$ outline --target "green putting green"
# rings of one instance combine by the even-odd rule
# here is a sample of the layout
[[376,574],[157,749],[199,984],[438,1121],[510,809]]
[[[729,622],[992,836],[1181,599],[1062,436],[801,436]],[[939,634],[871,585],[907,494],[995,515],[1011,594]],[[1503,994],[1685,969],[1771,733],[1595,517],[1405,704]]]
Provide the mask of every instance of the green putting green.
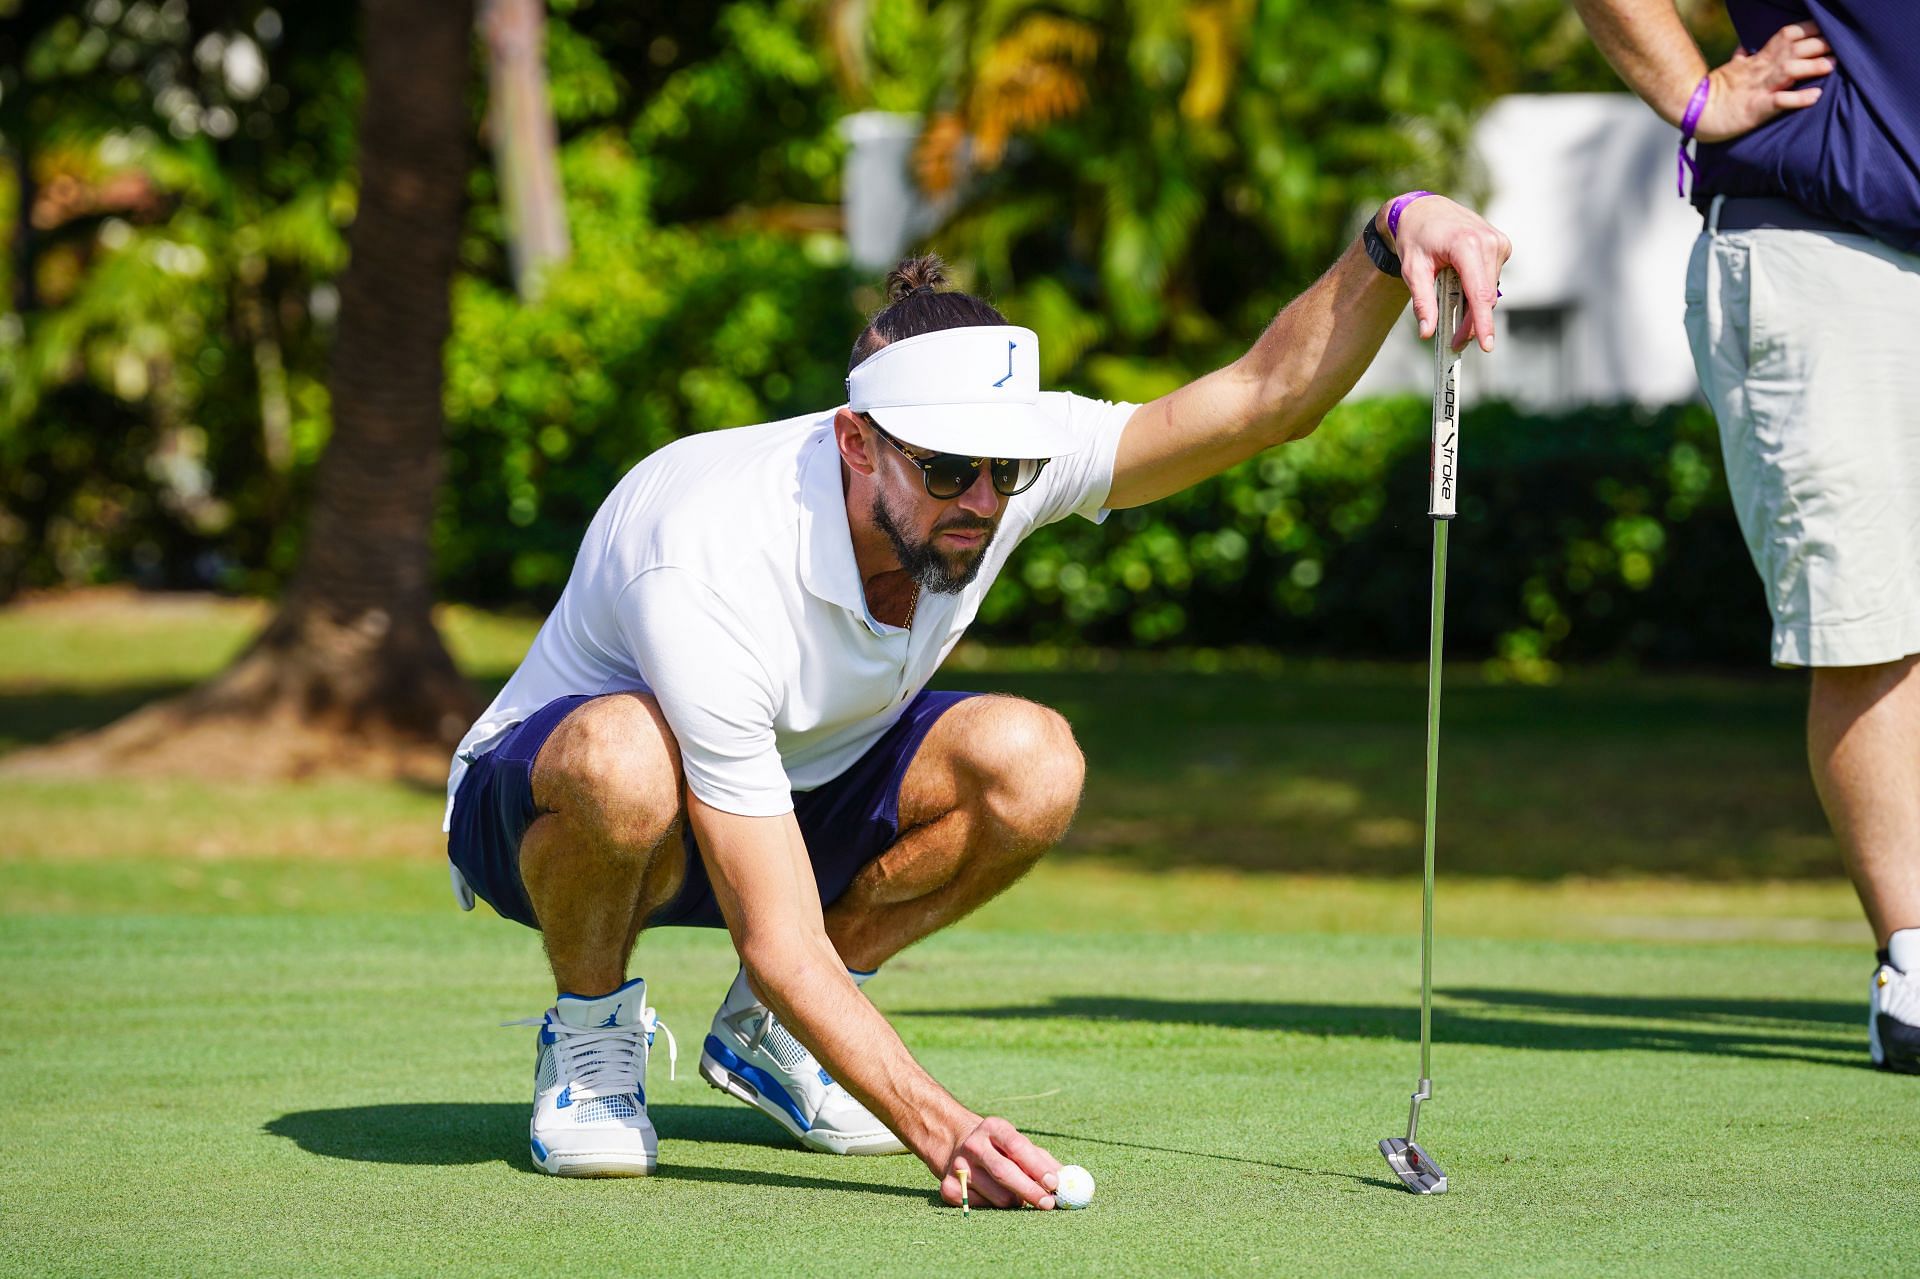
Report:
[[646,937],[635,966],[681,1044],[680,1079],[670,1083],[662,1038],[648,1083],[662,1166],[648,1181],[563,1182],[532,1172],[526,1149],[532,1032],[496,1026],[547,1004],[536,938],[493,917],[455,913],[432,864],[310,867],[329,892],[365,879],[367,910],[260,906],[286,885],[259,863],[226,864],[235,914],[119,913],[100,863],[9,866],[41,898],[73,873],[65,907],[0,917],[0,1093],[12,1156],[0,1168],[8,1271],[43,1274],[501,1273],[1381,1273],[1403,1267],[1466,1273],[1866,1273],[1908,1247],[1913,1221],[1903,1150],[1920,1083],[1864,1067],[1865,948],[1855,944],[1598,940],[1656,917],[1719,919],[1728,935],[1766,936],[1778,910],[1835,914],[1831,886],[1772,889],[1765,902],[1688,888],[1595,887],[1568,940],[1543,938],[1529,921],[1578,895],[1523,885],[1442,885],[1434,1099],[1423,1113],[1422,1141],[1453,1177],[1452,1194],[1422,1201],[1397,1188],[1374,1144],[1402,1130],[1415,1072],[1417,883],[1329,882],[1329,915],[1315,912],[1310,878],[1047,868],[971,922],[900,957],[870,988],[925,1064],[975,1107],[999,1113],[1100,1180],[1095,1204],[1083,1214],[977,1213],[963,1222],[912,1157],[842,1160],[792,1149],[774,1124],[697,1080],[698,1043],[733,967],[724,935],[684,932]]
[[[536,937],[485,912],[460,917],[446,892],[435,790],[366,781],[268,785],[0,775],[0,1104],[9,1157],[0,1163],[0,1274],[995,1274],[1334,1273],[1855,1275],[1893,1270],[1912,1247],[1914,1182],[1904,1153],[1920,1083],[1866,1069],[1864,1019],[1870,943],[1804,777],[1796,680],[1574,673],[1558,688],[1521,689],[1450,674],[1443,759],[1433,1099],[1420,1135],[1456,1188],[1426,1201],[1398,1188],[1375,1144],[1402,1131],[1415,1076],[1422,671],[1198,655],[1186,665],[1076,653],[962,654],[945,683],[1032,695],[1067,712],[1091,761],[1083,813],[1063,850],[1005,898],[891,964],[869,991],[938,1078],[1100,1179],[1084,1214],[956,1213],[914,1159],[840,1160],[792,1149],[776,1125],[697,1080],[699,1041],[733,970],[725,937],[699,932],[646,937],[635,966],[684,1049],[677,1083],[658,1055],[649,1082],[663,1168],[648,1181],[562,1182],[532,1172],[526,1148],[533,1032],[497,1027],[550,1002]],[[254,605],[102,593],[0,611],[0,751],[91,726],[217,669],[263,615]],[[486,684],[512,668],[533,624],[450,609],[451,642]]]

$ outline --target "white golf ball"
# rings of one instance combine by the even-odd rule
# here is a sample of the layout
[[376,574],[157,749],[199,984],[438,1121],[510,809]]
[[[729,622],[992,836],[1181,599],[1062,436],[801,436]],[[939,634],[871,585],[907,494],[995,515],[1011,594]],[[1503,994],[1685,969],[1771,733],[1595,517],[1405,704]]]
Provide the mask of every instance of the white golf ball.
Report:
[[1067,1165],[1059,1170],[1057,1187],[1054,1193],[1057,1206],[1068,1209],[1081,1209],[1088,1206],[1095,1194],[1095,1182],[1093,1177],[1085,1168],[1075,1165]]

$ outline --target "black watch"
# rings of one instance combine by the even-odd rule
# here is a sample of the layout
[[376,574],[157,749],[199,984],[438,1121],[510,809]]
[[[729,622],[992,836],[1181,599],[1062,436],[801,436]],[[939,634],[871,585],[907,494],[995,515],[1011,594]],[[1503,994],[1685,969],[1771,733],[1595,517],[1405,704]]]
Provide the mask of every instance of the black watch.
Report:
[[1371,261],[1382,273],[1395,278],[1401,278],[1403,269],[1401,259],[1386,243],[1377,228],[1375,217],[1368,217],[1361,233],[1361,242]]

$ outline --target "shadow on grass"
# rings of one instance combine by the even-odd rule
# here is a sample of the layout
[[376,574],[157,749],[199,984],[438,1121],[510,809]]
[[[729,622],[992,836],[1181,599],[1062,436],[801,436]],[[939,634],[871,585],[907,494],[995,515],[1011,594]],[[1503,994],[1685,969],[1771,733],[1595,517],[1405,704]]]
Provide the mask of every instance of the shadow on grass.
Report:
[[[1857,1028],[1863,1010],[1854,1004],[1827,1001],[1588,995],[1513,989],[1465,988],[1438,992],[1433,1036],[1448,1043],[1558,1051],[1656,1051],[1806,1062],[1823,1065],[1869,1068]],[[1050,1020],[1128,1021],[1279,1031],[1320,1036],[1418,1040],[1418,1016],[1416,1007],[1244,1001],[1190,1002],[1146,998],[1069,996],[1042,1004],[977,1008],[900,1010],[898,1016]]]
[[[22,687],[0,687],[0,753],[51,742],[70,735],[101,728],[148,704],[178,695],[195,686],[188,682],[160,682],[117,684],[98,688],[75,688],[70,686]],[[485,705],[505,680],[491,677],[473,682],[479,705]]]
[[[400,1165],[449,1166],[500,1163],[515,1171],[535,1174],[527,1153],[528,1105],[521,1103],[447,1103],[419,1102],[291,1112],[266,1123],[264,1132],[291,1140],[304,1151],[329,1158]],[[744,1108],[656,1104],[647,1109],[664,1141],[700,1141],[774,1148],[799,1160],[832,1158],[794,1148],[766,1119]],[[757,1170],[692,1165],[669,1158],[651,1175],[658,1179],[844,1191],[939,1201],[931,1190],[868,1183],[857,1180]]]
[[156,682],[143,684],[120,684],[94,689],[75,689],[70,687],[10,688],[0,694],[0,752],[46,743],[70,734],[102,727],[147,704],[182,692],[192,685],[176,682]]
[[525,1163],[528,1109],[526,1105],[470,1103],[413,1103],[363,1106],[293,1112],[267,1122],[263,1131],[294,1141],[302,1150],[332,1158],[374,1163],[445,1166],[498,1162]]
[[1363,1185],[1396,1190],[1404,1188],[1400,1181],[1307,1167],[1216,1152],[1190,1150],[1161,1144],[1146,1144],[1088,1135],[1083,1133],[1069,1133],[1031,1128],[1022,1128],[1026,1136],[1049,1138],[1146,1151],[1159,1155],[1170,1154],[1205,1160],[1236,1163],[1349,1181]]

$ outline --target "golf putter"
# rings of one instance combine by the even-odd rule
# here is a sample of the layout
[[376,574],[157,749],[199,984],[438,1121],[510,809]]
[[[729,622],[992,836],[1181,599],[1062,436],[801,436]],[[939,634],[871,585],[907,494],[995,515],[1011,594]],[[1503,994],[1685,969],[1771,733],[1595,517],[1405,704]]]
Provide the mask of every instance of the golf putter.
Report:
[[1440,271],[1437,282],[1438,316],[1434,338],[1433,430],[1430,455],[1429,514],[1433,522],[1433,545],[1426,766],[1423,913],[1421,954],[1420,1067],[1418,1087],[1412,1095],[1406,1137],[1381,1139],[1379,1149],[1396,1175],[1415,1194],[1438,1194],[1448,1191],[1448,1177],[1416,1141],[1421,1103],[1431,1098],[1430,1041],[1438,742],[1446,560],[1449,522],[1457,512],[1460,353],[1451,350],[1451,340],[1462,316],[1463,294],[1457,274],[1450,268]]

